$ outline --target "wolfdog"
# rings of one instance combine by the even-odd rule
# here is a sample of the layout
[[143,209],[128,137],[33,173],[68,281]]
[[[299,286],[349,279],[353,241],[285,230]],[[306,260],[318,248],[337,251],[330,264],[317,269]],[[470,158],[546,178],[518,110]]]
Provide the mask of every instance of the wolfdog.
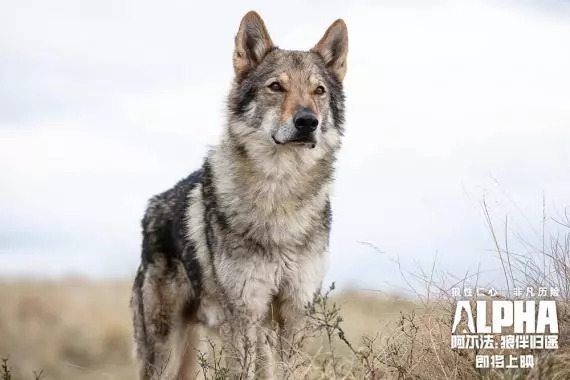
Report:
[[308,51],[283,50],[274,45],[260,16],[252,10],[243,17],[236,36],[233,57],[235,76],[227,103],[227,122],[219,144],[208,153],[201,168],[179,182],[172,188],[150,199],[142,223],[142,259],[134,282],[130,304],[133,314],[134,334],[140,379],[194,379],[198,373],[197,348],[205,333],[217,332],[226,351],[227,368],[232,379],[272,378],[276,375],[271,361],[278,350],[275,340],[287,343],[303,319],[305,308],[319,288],[328,265],[328,246],[331,217],[329,197],[335,160],[343,133],[344,113],[344,95],[342,83],[345,75],[348,46],[347,27],[342,19],[335,21],[316,45]]

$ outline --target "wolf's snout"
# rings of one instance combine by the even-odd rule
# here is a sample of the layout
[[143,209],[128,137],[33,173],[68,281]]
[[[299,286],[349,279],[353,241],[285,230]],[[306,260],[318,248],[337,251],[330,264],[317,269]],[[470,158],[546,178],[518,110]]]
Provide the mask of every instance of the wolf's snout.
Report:
[[317,127],[319,122],[315,114],[307,109],[303,108],[298,111],[294,117],[294,123],[295,127],[299,132],[303,134],[307,134],[311,133],[315,131]]

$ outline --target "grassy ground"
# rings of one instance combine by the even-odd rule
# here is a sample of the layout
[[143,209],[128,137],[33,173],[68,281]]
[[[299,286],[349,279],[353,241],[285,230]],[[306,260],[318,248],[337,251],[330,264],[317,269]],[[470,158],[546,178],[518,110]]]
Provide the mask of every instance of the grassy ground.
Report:
[[[570,379],[570,214],[566,213],[564,220],[553,220],[562,230],[536,245],[527,244],[517,251],[497,234],[486,208],[484,208],[492,238],[503,269],[507,288],[534,286],[555,287],[561,291],[557,301],[560,349],[552,352],[534,352],[537,360],[534,370],[474,369],[476,351],[470,350],[454,350],[450,348],[451,325],[455,308],[455,300],[448,292],[451,284],[473,288],[478,277],[458,279],[437,271],[415,274],[414,278],[426,289],[417,289],[417,301],[385,296],[373,292],[336,291],[330,296],[317,296],[310,309],[308,325],[301,335],[307,338],[306,346],[293,346],[293,362],[280,363],[281,379],[404,379],[425,380],[448,379]],[[8,356],[12,378],[6,375],[8,371],[0,366],[0,380],[38,379],[33,372],[43,370],[46,379],[74,380],[117,379],[126,380],[135,379],[130,312],[128,308],[130,282],[92,282],[80,280],[67,280],[56,282],[0,281],[0,356]],[[208,373],[208,378],[222,379],[223,368],[212,367],[212,361],[200,360],[201,370]],[[501,354],[495,351],[486,354]]]
[[[449,379],[570,379],[570,214],[568,210],[547,222],[557,226],[558,232],[534,242],[517,237],[521,243],[516,251],[509,243],[509,234],[502,236],[494,227],[485,203],[483,209],[497,256],[501,263],[507,288],[556,287],[560,292],[557,302],[560,350],[535,352],[537,361],[533,370],[474,370],[475,350],[454,350],[450,348],[451,325],[456,301],[449,293],[450,285],[470,287],[477,285],[477,272],[463,279],[439,272],[433,268],[431,273],[411,274],[424,289],[416,289],[417,300],[413,301],[372,292],[336,292],[330,297],[317,296],[310,309],[310,322],[302,333],[311,338],[301,350],[296,345],[293,358],[301,365],[281,364],[285,379],[403,379],[426,380]],[[130,312],[128,308],[130,282],[93,282],[78,280],[55,282],[0,281],[0,356],[9,356],[10,373],[0,364],[0,380],[18,380],[43,378],[64,380],[135,379]],[[225,378],[204,359],[200,368],[220,379]],[[41,369],[46,377],[33,375]],[[297,368],[303,374],[297,377]],[[488,354],[501,354],[495,351]]]
[[[130,284],[126,282],[97,282],[78,280],[66,280],[56,282],[0,281],[0,356],[9,356],[9,363],[14,380],[34,379],[33,371],[43,369],[47,379],[72,380],[118,379],[125,380],[136,379],[133,357],[131,319],[128,307]],[[349,340],[359,342],[362,335],[373,336],[387,330],[398,319],[401,311],[410,311],[414,306],[412,302],[396,297],[382,297],[375,293],[350,291],[338,294],[335,300],[342,310],[343,326]],[[347,350],[339,346],[339,356]]]
[[128,284],[113,282],[98,283],[69,280],[60,282],[1,282],[0,290],[0,355],[9,355],[11,368],[15,379],[31,379],[33,370],[42,369],[51,379],[134,379],[131,356],[132,352],[130,318],[128,310]]

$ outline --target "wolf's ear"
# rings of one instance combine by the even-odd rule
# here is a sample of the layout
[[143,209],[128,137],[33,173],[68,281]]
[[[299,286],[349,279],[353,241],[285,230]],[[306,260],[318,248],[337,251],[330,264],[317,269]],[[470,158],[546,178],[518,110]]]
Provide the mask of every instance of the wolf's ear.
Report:
[[321,39],[311,50],[311,51],[320,55],[329,69],[335,74],[340,81],[342,81],[346,72],[346,61],[348,50],[348,33],[346,25],[342,19],[338,19],[329,27]]
[[250,11],[243,17],[237,34],[235,38],[235,48],[233,58],[233,62],[235,73],[239,77],[253,69],[259,64],[266,54],[275,48],[263,21],[259,15],[255,11]]

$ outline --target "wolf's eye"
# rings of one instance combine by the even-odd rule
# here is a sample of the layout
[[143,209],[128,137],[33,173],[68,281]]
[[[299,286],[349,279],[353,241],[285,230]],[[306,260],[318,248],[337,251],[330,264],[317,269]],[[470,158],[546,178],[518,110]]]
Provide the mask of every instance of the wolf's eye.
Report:
[[278,92],[285,91],[279,82],[273,82],[268,86],[272,91]]
[[318,86],[315,91],[315,94],[320,95],[324,94],[325,92],[325,88],[322,86]]

